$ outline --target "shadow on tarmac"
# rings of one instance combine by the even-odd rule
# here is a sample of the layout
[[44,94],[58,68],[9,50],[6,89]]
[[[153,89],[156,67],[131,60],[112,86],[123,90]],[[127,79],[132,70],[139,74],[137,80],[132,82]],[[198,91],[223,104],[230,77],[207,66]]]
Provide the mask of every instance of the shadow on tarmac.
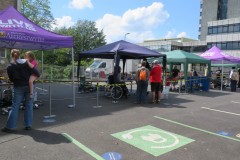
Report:
[[34,129],[32,130],[27,131],[23,130],[21,131],[19,130],[15,133],[13,134],[27,136],[32,137],[33,140],[40,143],[49,144],[57,144],[66,143],[70,143],[70,141],[65,138],[62,134],[52,132],[43,130]]

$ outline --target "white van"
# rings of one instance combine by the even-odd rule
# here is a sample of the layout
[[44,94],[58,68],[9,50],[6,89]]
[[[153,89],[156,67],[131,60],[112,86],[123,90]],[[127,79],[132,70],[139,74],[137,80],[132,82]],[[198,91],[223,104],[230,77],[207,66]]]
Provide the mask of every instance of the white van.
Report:
[[[85,71],[85,76],[86,78],[95,79],[107,79],[108,75],[113,73],[114,69],[114,60],[112,59],[94,59],[94,61]],[[130,60],[126,60],[125,69],[125,73],[130,74],[135,74],[138,68],[138,64],[140,63],[140,60],[136,59],[138,60],[128,59]],[[121,59],[120,64],[121,69],[123,69],[122,61]],[[122,70],[121,72],[123,72]]]

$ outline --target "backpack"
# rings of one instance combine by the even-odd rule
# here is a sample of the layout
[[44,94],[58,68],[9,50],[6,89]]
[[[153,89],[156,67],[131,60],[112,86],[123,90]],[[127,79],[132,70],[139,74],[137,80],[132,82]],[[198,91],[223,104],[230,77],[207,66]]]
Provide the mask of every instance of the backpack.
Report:
[[233,72],[231,78],[233,80],[239,81],[238,80],[238,73],[237,72]]
[[141,69],[139,73],[139,80],[144,81],[146,81],[147,77],[147,73],[146,69]]

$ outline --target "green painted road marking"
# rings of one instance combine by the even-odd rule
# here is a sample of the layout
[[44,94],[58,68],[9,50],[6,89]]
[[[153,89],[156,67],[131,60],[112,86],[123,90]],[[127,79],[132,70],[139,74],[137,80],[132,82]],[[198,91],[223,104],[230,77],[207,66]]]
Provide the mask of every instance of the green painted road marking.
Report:
[[198,128],[194,127],[184,124],[174,121],[160,117],[156,116],[153,116],[158,119],[159,119],[173,123],[183,126],[189,128],[200,131],[210,134],[218,136],[229,139],[240,142],[240,140],[235,138],[222,135],[212,132]]
[[63,133],[61,134],[71,142],[87,153],[93,157],[97,160],[105,160],[103,158],[90,149],[83,145],[83,144],[79,142],[75,139],[66,133]]
[[121,140],[138,148],[155,156],[158,156],[171,151],[185,145],[194,141],[194,140],[166,131],[160,129],[149,125],[142,127],[133,129],[121,132],[112,134],[112,136]]

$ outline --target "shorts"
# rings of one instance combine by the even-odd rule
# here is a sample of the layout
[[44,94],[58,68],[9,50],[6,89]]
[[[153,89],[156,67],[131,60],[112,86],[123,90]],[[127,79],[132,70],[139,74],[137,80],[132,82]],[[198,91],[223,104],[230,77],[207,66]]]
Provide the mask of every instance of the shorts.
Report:
[[158,91],[162,92],[163,90],[163,86],[161,82],[151,82],[151,92],[158,92]]

